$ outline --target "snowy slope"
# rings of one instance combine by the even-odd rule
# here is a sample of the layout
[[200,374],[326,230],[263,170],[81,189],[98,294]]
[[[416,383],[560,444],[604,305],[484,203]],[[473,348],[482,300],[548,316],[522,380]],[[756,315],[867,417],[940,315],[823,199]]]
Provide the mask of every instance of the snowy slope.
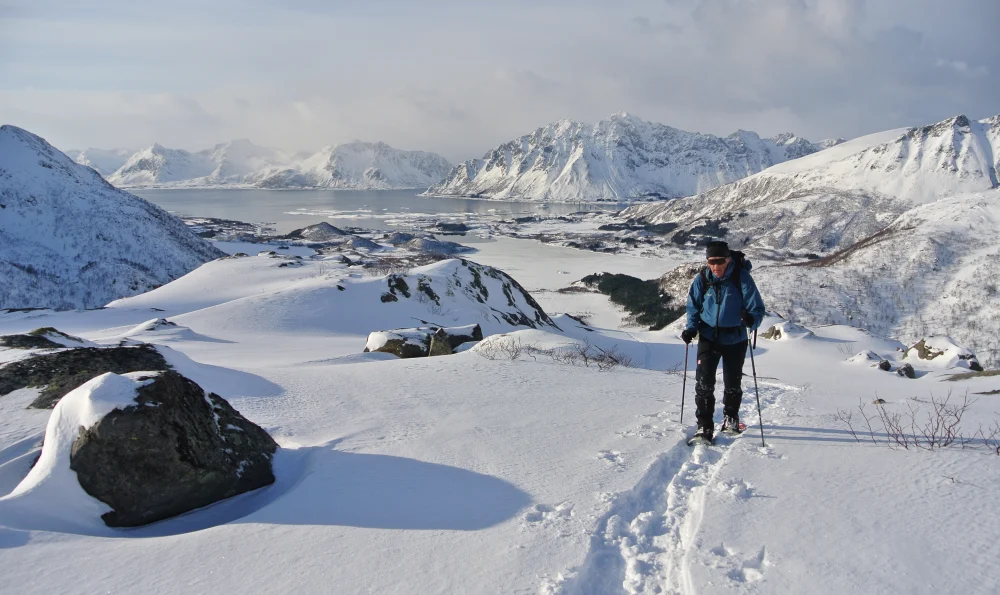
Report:
[[63,309],[99,307],[114,299],[146,291],[180,277],[205,262],[222,255],[218,250],[189,231],[181,221],[147,201],[111,187],[94,169],[75,163],[38,136],[11,125],[0,126],[0,308],[46,307]]
[[974,122],[961,115],[931,126],[883,132],[856,139],[812,155],[780,164],[740,181],[694,197],[625,209],[620,218],[655,223],[678,222],[681,232],[690,232],[695,240],[701,237],[721,237],[738,246],[823,252],[844,248],[880,230],[908,209],[952,195],[996,188],[1000,154],[1000,116]]
[[276,167],[264,168],[248,177],[248,182],[257,187],[272,188],[312,187],[346,189],[388,189],[425,188],[442,180],[452,166],[440,155],[419,151],[402,151],[381,143],[358,142],[327,147],[289,167]]
[[[515,340],[542,348],[585,342],[627,352],[638,366],[607,371],[558,362],[539,354],[489,359],[483,346],[452,356],[399,360],[361,352],[367,327],[483,312],[484,304],[458,292],[441,300],[380,302],[386,278],[366,277],[332,260],[307,260],[299,267],[280,267],[278,260],[260,256],[217,261],[155,291],[95,312],[0,313],[0,335],[49,325],[91,340],[117,342],[124,332],[158,344],[174,368],[228,399],[245,416],[266,428],[280,442],[275,485],[150,527],[120,531],[66,517],[69,509],[88,514],[78,493],[53,491],[33,502],[13,493],[27,477],[51,412],[24,409],[32,389],[0,398],[0,591],[26,593],[146,592],[267,593],[643,593],[893,594],[992,593],[999,590],[1000,516],[988,495],[1000,488],[995,453],[975,444],[934,451],[889,449],[882,433],[858,442],[836,415],[880,396],[889,412],[905,412],[952,388],[982,392],[998,388],[995,377],[942,384],[949,371],[915,362],[920,377],[913,381],[845,359],[869,349],[894,361],[897,343],[844,327],[821,327],[798,339],[761,342],[755,356],[767,447],[761,447],[752,381],[748,375],[742,415],[751,431],[716,447],[690,449],[682,443],[692,426],[692,378],[688,378],[684,424],[679,423],[685,349],[674,333],[583,327],[553,315],[560,328],[516,329],[494,320],[490,341]],[[483,245],[494,265],[504,261],[529,291],[554,285],[566,249],[513,240]],[[650,260],[574,251],[573,267],[585,270],[635,270],[665,266]],[[962,426],[966,435],[1000,417],[997,401],[984,396],[965,413]],[[191,333],[162,333],[133,328],[151,317],[150,306]],[[439,280],[453,274],[448,263],[414,272]],[[490,284],[488,306],[504,309],[508,299]],[[549,314],[562,294],[536,292]],[[600,318],[616,313],[605,300]]]
[[136,152],[130,149],[113,149],[109,150],[103,149],[89,148],[82,151],[74,151],[65,153],[78,163],[91,167],[103,176],[107,177],[123,166],[128,158]]
[[561,120],[498,147],[479,159],[467,161],[457,166],[443,182],[430,188],[428,194],[470,196],[489,198],[567,201],[609,200],[613,201],[688,196],[743,178],[773,165],[816,152],[824,147],[787,134],[764,140],[755,133],[741,130],[725,138],[687,132],[620,113],[591,126],[568,120]]
[[849,324],[911,343],[930,335],[945,334],[972,348],[986,365],[1000,365],[1000,267],[1000,189],[986,192],[947,197],[909,210],[876,235],[840,253],[804,266],[770,266],[754,272],[769,308],[791,319],[810,324]]

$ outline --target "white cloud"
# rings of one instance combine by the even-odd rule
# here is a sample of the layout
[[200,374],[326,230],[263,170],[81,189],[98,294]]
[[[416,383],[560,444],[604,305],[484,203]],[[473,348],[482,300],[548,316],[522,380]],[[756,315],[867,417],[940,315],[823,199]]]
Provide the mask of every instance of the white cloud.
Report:
[[[724,134],[741,127],[769,134],[790,130],[806,137],[853,136],[882,129],[927,123],[962,112],[977,118],[996,114],[1000,84],[985,65],[1000,62],[1000,49],[991,41],[1000,6],[995,0],[725,0],[527,1],[475,3],[439,0],[417,3],[388,0],[379,3],[298,1],[291,7],[268,1],[195,3],[186,1],[167,12],[140,2],[105,2],[91,7],[69,2],[21,3],[0,22],[0,119],[39,132],[61,147],[171,145],[195,150],[238,136],[294,151],[357,138],[385,141],[401,148],[435,150],[455,161],[479,155],[495,145],[564,116],[591,122],[621,110],[685,129]],[[962,26],[940,26],[951,18]]]

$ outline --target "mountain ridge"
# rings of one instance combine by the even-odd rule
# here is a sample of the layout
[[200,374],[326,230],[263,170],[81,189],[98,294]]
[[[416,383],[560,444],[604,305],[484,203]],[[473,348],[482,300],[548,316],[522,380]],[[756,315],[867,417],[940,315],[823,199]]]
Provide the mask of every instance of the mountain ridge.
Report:
[[788,132],[766,140],[753,132],[740,130],[726,137],[688,132],[662,124],[646,121],[621,111],[593,125],[562,119],[490,150],[480,159],[467,160],[454,168],[443,182],[428,189],[427,194],[502,199],[568,201],[605,201],[642,200],[688,196],[752,175],[772,165],[822,150],[825,146],[807,141]]

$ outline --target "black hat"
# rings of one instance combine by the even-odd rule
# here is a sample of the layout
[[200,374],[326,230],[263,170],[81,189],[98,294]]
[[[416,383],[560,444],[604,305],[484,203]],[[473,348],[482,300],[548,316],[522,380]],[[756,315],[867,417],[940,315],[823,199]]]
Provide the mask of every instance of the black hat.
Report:
[[730,251],[727,243],[723,241],[712,241],[707,244],[706,253],[706,258],[720,257],[724,258],[730,256]]

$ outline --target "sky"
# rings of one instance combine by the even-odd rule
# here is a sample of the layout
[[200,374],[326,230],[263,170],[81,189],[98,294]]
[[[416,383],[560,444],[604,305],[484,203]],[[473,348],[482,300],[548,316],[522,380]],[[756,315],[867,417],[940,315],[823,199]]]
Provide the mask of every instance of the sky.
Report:
[[814,141],[932,123],[962,113],[976,119],[1000,114],[1000,45],[994,42],[1000,15],[999,0],[574,0],[462,0],[124,1],[0,0],[0,122],[28,129],[62,149],[145,147],[153,143],[196,151],[238,137],[295,153],[353,140],[383,141],[400,149],[436,151],[454,162],[480,156],[495,146],[565,117],[591,124],[620,111],[690,131],[727,135],[741,128],[768,136],[789,131]]

